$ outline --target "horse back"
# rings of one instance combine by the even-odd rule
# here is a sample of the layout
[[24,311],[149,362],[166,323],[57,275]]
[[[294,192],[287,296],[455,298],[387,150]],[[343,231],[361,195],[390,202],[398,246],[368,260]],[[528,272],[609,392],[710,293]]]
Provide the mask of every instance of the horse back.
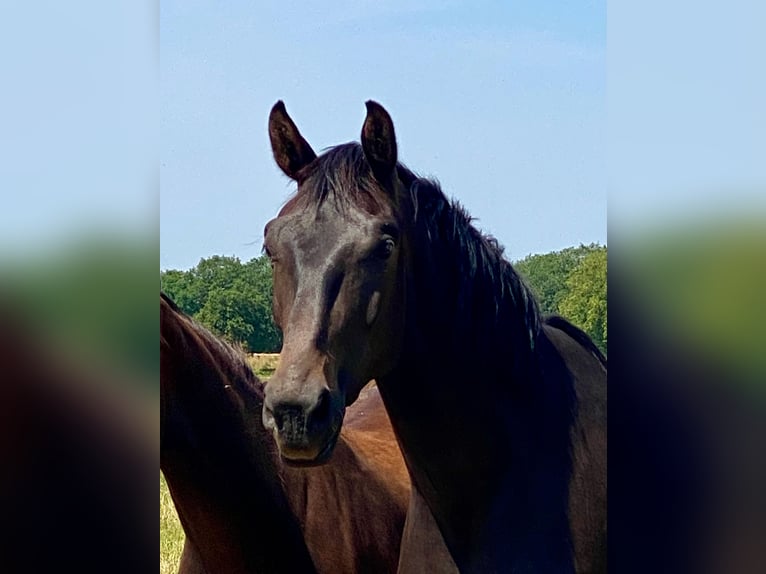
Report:
[[607,360],[583,332],[559,317],[548,319],[543,328],[545,335],[559,355],[571,377],[576,399],[576,415],[570,433],[572,460],[572,471],[569,490],[569,518],[577,572],[606,572],[607,487]]

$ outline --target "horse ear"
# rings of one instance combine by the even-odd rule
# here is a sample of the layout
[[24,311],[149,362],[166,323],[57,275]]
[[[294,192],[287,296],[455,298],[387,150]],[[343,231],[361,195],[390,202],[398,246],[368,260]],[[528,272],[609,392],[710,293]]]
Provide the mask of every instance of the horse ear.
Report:
[[367,114],[362,130],[361,141],[365,156],[373,171],[376,178],[382,182],[388,182],[397,164],[397,147],[393,123],[389,113],[377,102],[370,100],[366,102]]
[[288,114],[283,102],[279,100],[272,108],[269,118],[269,133],[273,154],[276,162],[285,174],[292,179],[297,180],[298,172],[316,158],[316,154],[298,130],[295,124]]

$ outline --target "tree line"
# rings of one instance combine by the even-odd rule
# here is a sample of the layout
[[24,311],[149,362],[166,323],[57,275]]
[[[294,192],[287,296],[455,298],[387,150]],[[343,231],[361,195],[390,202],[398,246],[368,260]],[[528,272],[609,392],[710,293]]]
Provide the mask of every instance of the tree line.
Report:
[[594,243],[543,254],[530,255],[515,263],[514,267],[523,277],[536,296],[541,310],[545,314],[558,314],[566,318],[586,332],[603,352],[607,352],[607,247]]
[[[198,265],[187,271],[169,270],[161,271],[161,289],[177,303],[181,309],[218,335],[250,352],[279,352],[282,342],[281,333],[273,322],[271,306],[272,292],[271,264],[265,255],[243,263],[238,258],[217,255],[201,259]],[[544,254],[530,255],[513,264],[538,298],[543,314],[556,313],[569,319],[589,334],[600,348],[606,353],[607,339],[606,272],[607,262],[607,247],[596,244],[589,244]]]
[[184,312],[193,317],[212,332],[252,352],[278,352],[281,347],[281,333],[273,322],[271,302],[272,296],[272,273],[270,261],[265,255],[243,263],[237,257],[217,256],[201,259],[198,265],[187,271],[171,270],[161,272],[161,288]]

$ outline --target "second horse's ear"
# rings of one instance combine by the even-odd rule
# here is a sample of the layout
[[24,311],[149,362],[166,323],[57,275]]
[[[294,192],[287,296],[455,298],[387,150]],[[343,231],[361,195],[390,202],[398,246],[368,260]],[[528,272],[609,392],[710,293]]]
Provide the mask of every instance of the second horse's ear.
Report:
[[362,130],[361,141],[365,156],[376,178],[383,183],[387,183],[394,171],[397,163],[397,146],[393,122],[387,111],[378,103],[371,100],[366,102],[367,114]]
[[269,117],[269,134],[274,158],[277,164],[288,177],[297,181],[299,172],[316,158],[316,154],[301,134],[287,112],[284,104],[280,99],[272,108]]

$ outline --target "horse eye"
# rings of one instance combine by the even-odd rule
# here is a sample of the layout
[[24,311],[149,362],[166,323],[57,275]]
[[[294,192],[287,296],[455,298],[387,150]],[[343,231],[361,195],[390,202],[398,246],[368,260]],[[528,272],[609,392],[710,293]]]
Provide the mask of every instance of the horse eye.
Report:
[[382,241],[378,250],[378,254],[381,259],[385,259],[389,258],[393,251],[395,247],[395,242],[391,238],[387,238]]
[[271,252],[265,244],[262,249],[264,254],[268,257],[273,268],[275,261],[276,263],[276,258]]

